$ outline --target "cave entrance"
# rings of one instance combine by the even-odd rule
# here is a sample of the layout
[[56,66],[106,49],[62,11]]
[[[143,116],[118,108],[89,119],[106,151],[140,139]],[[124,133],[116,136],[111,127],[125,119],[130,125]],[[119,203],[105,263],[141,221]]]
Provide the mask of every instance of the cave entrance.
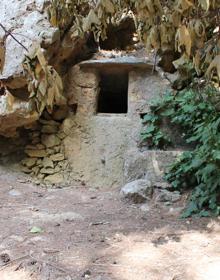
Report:
[[136,33],[136,29],[135,24],[133,18],[129,17],[125,17],[118,25],[109,24],[107,28],[106,35],[107,35],[105,40],[100,39],[100,48],[103,50],[109,50],[107,51],[114,50],[125,50],[129,48],[133,49],[135,43],[134,38],[134,34]]
[[100,76],[100,92],[98,98],[98,104],[97,113],[120,114],[126,114],[128,110],[128,73],[126,72],[120,72],[116,73],[101,73]]

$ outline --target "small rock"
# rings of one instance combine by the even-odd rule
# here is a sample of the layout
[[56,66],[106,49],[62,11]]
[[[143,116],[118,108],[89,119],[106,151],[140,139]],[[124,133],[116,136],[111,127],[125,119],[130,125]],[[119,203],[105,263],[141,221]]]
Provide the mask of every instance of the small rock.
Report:
[[12,196],[21,196],[22,195],[21,192],[20,192],[17,190],[13,189],[9,191],[9,195]]
[[154,188],[169,189],[172,187],[168,182],[154,182],[153,187],[154,185]]
[[179,201],[181,199],[181,195],[179,191],[174,191],[172,192],[165,189],[159,189],[157,193],[156,198],[155,200],[159,202],[171,202],[173,203]]
[[41,144],[38,144],[34,145],[28,145],[24,148],[27,150],[41,150],[45,149],[45,146]]
[[52,148],[50,148],[46,150],[47,154],[50,155],[54,155],[52,154],[56,153],[54,149]]
[[34,174],[34,175],[38,175],[40,170],[40,167],[36,166],[33,168],[32,169],[32,170]]
[[152,182],[146,179],[138,179],[140,180],[136,180],[127,184],[122,188],[120,193],[124,198],[132,200],[135,203],[142,203],[152,198],[153,191]]
[[27,174],[29,174],[33,171],[32,170],[25,166],[24,165],[21,169],[21,171]]
[[57,161],[63,161],[65,158],[63,154],[59,153],[52,155],[50,157],[51,160],[56,162]]
[[34,157],[38,158],[42,158],[47,156],[46,150],[25,150],[25,153],[30,157],[34,158]]
[[60,171],[60,168],[58,167],[54,168],[42,168],[40,172],[43,174],[51,174],[49,175],[57,173]]
[[60,146],[56,146],[55,148],[54,146],[54,151],[57,153],[59,153],[61,149],[61,147]]
[[36,180],[35,179],[33,183],[36,185],[40,185],[41,183],[41,181],[37,179]]
[[46,157],[45,157],[42,162],[43,167],[46,168],[54,168],[54,166],[53,162],[50,158]]
[[43,164],[42,163],[42,159],[37,159],[37,165]]
[[37,158],[27,158],[23,160],[22,163],[23,165],[29,168],[31,168],[35,166],[37,162]]
[[37,176],[37,177],[39,180],[43,180],[44,179],[46,175],[41,173],[40,172]]
[[60,145],[61,141],[57,136],[52,134],[50,135],[44,134],[43,136],[42,134],[41,140],[44,145],[48,148],[52,148],[52,147]]
[[69,162],[66,160],[58,162],[58,166],[63,170],[68,168],[68,166]]
[[45,178],[44,180],[52,184],[58,184],[63,183],[64,178],[63,177],[62,175],[57,173],[57,174],[50,175],[46,177]]

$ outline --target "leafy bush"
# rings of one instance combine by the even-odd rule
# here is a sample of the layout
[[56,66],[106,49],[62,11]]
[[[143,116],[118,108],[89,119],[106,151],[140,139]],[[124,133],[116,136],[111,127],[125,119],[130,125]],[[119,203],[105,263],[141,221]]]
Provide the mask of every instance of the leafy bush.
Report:
[[[144,117],[144,121],[149,124],[148,128],[142,134],[142,138],[149,141],[152,146],[161,147],[167,138],[164,134],[160,139],[161,132],[158,126],[163,117],[168,117],[171,122],[180,126],[184,132],[183,137],[187,143],[191,143],[195,145],[195,150],[184,152],[178,160],[171,166],[169,172],[164,176],[171,184],[174,189],[183,190],[189,188],[193,188],[192,194],[187,208],[182,217],[187,217],[193,214],[198,214],[201,216],[208,216],[212,214],[219,215],[220,213],[220,123],[220,114],[216,108],[216,104],[214,96],[218,96],[219,92],[214,91],[210,86],[202,91],[190,90],[185,90],[176,94],[168,93],[161,99],[151,106],[151,112]],[[159,142],[154,139],[160,138]]]

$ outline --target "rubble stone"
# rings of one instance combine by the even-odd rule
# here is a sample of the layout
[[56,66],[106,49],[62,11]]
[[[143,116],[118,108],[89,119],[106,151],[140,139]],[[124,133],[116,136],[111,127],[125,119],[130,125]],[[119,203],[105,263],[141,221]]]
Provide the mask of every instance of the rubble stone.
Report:
[[57,174],[59,173],[51,175],[50,175],[44,178],[46,179],[43,179],[47,182],[51,183],[52,184],[59,184],[63,182],[64,180],[63,175],[61,174]]
[[59,172],[60,170],[60,169],[58,166],[54,168],[42,168],[40,172],[43,174],[54,174]]
[[31,172],[31,169],[27,168],[29,167],[24,166],[21,168],[22,172],[23,172],[27,174],[31,174],[32,170]]
[[42,166],[45,168],[54,168],[54,166],[53,162],[50,158],[46,157],[45,157],[42,162]]
[[146,179],[138,179],[140,180],[136,180],[125,185],[121,190],[121,196],[125,198],[130,200],[135,203],[142,203],[152,198],[153,191],[152,182]]
[[25,152],[29,157],[31,157],[42,158],[47,156],[46,150],[36,150],[38,149],[34,150],[30,150],[26,149]]
[[174,203],[180,200],[181,199],[181,195],[179,191],[174,191],[172,192],[165,189],[158,189],[156,194],[156,198],[155,198],[157,202],[169,202]]
[[26,158],[26,159],[22,161],[22,164],[27,167],[30,168],[34,167],[35,166],[37,162],[37,158]]
[[63,154],[62,153],[59,153],[57,154],[52,155],[51,154],[50,159],[55,162],[59,161],[63,161],[65,158]]
[[34,175],[38,175],[40,170],[40,167],[38,166],[34,166],[36,167],[32,168],[32,173],[33,171]]
[[41,140],[44,145],[48,148],[49,148],[60,145],[61,144],[61,140],[55,135],[51,134],[53,135],[44,135],[46,134],[42,135]]

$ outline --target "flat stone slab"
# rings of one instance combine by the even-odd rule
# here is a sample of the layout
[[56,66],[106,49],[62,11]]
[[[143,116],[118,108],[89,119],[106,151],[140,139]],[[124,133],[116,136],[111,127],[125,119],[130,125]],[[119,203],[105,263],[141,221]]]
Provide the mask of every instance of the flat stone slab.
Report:
[[99,59],[95,59],[84,61],[79,64],[81,68],[88,67],[86,68],[91,67],[96,68],[106,66],[118,66],[135,68],[150,69],[152,69],[153,65],[148,59],[141,58],[137,58],[133,56],[125,56],[123,57],[109,58]]

